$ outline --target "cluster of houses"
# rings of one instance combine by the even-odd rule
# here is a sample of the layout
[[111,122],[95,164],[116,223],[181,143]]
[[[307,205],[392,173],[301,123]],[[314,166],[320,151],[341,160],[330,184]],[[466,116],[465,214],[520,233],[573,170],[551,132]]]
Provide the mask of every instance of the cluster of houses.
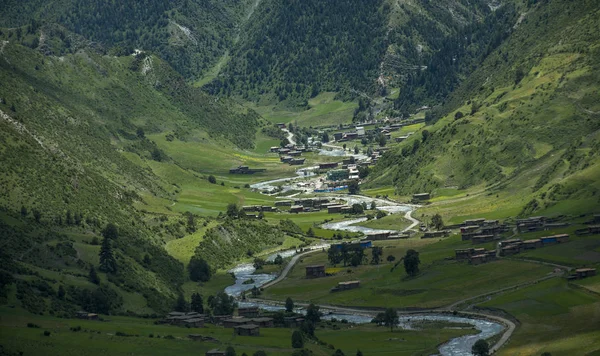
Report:
[[421,238],[423,239],[432,238],[445,237],[449,236],[451,231],[449,230],[442,230],[438,231],[425,231],[424,234]]
[[165,318],[158,322],[160,323],[188,327],[200,328],[204,326],[206,315],[195,312],[190,312],[189,313],[172,311]]
[[270,148],[270,152],[279,154],[281,162],[290,164],[291,165],[303,165],[305,161],[305,158],[301,157],[303,152],[307,152],[311,150],[303,145],[288,144],[284,147],[279,147],[275,146]]
[[468,260],[471,264],[476,265],[492,261],[496,259],[496,250],[487,250],[484,248],[469,248],[465,249],[455,249],[455,256],[456,260]]
[[469,240],[474,244],[484,243],[492,241],[499,238],[499,235],[503,232],[508,231],[508,225],[500,224],[498,220],[487,220],[483,218],[478,218],[464,221],[460,229],[461,235],[463,241]]
[[535,231],[548,230],[569,226],[569,223],[565,222],[556,222],[544,216],[537,216],[523,219],[517,219],[516,222],[517,228],[520,233],[535,232]]
[[365,240],[370,241],[388,240],[409,238],[410,234],[387,231],[382,231],[380,232],[374,232],[366,234],[366,236]]
[[524,241],[520,239],[511,239],[500,242],[500,256],[508,256],[512,255],[517,254],[525,250],[539,248],[554,244],[568,242],[569,240],[569,234],[559,234],[557,235],[547,236],[536,239],[526,240]]
[[252,206],[243,206],[242,209],[245,212],[276,212],[277,210],[277,208],[273,206],[266,206],[254,205]]
[[338,142],[342,142],[361,138],[365,136],[380,134],[384,135],[387,139],[391,139],[391,132],[396,131],[403,127],[403,124],[398,123],[394,123],[381,127],[377,127],[372,129],[366,130],[364,126],[354,126],[355,130],[346,132],[337,132],[333,134],[334,139]]
[[599,234],[600,234],[600,225],[591,225],[587,227],[584,227],[586,228],[576,230],[575,233],[578,235]]

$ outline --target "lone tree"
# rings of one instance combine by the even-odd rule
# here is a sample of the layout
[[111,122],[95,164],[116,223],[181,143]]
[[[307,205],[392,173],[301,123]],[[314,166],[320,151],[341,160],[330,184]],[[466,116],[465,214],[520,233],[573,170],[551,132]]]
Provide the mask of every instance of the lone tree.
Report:
[[190,310],[202,314],[204,313],[203,303],[203,299],[201,295],[197,293],[193,293],[191,297]]
[[189,306],[183,295],[184,294],[179,294],[175,304],[175,308],[174,309],[179,312],[188,312],[189,310]]
[[208,177],[208,181],[212,184],[216,184],[217,182],[216,178],[213,175],[209,175]]
[[398,324],[399,320],[398,314],[396,310],[391,308],[387,308],[384,313],[384,316],[383,321],[385,326],[389,327],[392,332],[394,327]]
[[114,256],[111,244],[111,240],[105,236],[102,243],[99,255],[99,268],[101,272],[116,274],[117,270],[117,265],[116,260]]
[[293,300],[289,297],[288,297],[285,302],[285,306],[286,312],[292,312],[294,308],[294,304]]
[[478,356],[488,356],[489,354],[489,345],[487,341],[483,339],[479,339],[472,347],[471,351],[473,355]]
[[188,265],[188,270],[191,280],[197,282],[206,282],[210,280],[212,273],[209,265],[202,257],[194,256],[190,259],[190,263]]
[[297,330],[293,332],[292,337],[292,347],[295,348],[303,348],[304,346],[304,340],[301,332]]
[[307,307],[307,310],[305,318],[306,320],[312,323],[316,323],[320,321],[320,317],[319,306],[316,305],[312,303]]
[[420,265],[419,253],[413,249],[409,249],[406,253],[405,257],[404,258],[404,265],[406,273],[410,276],[413,277],[417,275],[419,271],[419,263]]
[[89,273],[89,281],[95,284],[100,284],[100,280],[98,275],[94,267],[95,266],[91,266]]
[[283,264],[283,258],[282,256],[278,254],[275,258],[273,262],[274,264],[281,265]]
[[228,203],[226,215],[231,218],[236,218],[237,216],[238,218],[239,212],[237,205],[234,203],[230,203],[229,205]]
[[383,251],[382,247],[373,247],[371,251],[372,253],[372,255],[371,264],[375,264],[377,265],[380,263],[382,255],[383,255]]
[[356,194],[360,191],[360,187],[357,180],[352,180],[348,185],[348,189],[350,194]]
[[388,255],[386,259],[387,261],[391,263],[391,262],[395,261],[395,256],[391,255]]
[[259,258],[255,258],[254,261],[253,266],[254,266],[256,270],[258,270],[262,269],[266,262],[264,259]]
[[431,219],[431,223],[434,228],[439,231],[440,230],[444,227],[444,224],[441,215],[436,213]]

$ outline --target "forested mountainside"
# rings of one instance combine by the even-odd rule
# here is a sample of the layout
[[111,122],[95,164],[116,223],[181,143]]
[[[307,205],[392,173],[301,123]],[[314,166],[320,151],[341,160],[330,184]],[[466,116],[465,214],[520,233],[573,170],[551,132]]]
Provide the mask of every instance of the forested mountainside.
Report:
[[[491,195],[509,190],[532,196],[530,204],[525,207],[524,214],[565,201],[583,199],[591,206],[598,206],[600,162],[600,97],[598,93],[600,80],[600,11],[595,1],[571,1],[547,1],[534,4],[519,16],[505,41],[499,44],[448,98],[445,104],[427,115],[431,123],[435,123],[385,155],[375,168],[371,185],[394,184],[399,194],[406,194],[446,187],[467,188],[485,184]],[[420,78],[433,77],[436,69],[429,68]]]
[[[0,27],[14,27],[27,26],[27,31],[36,31],[40,23],[58,24],[96,44],[111,54],[126,55],[133,53],[134,48],[153,52],[168,62],[187,79],[198,78],[220,58],[232,44],[238,29],[237,24],[245,14],[249,0],[210,0],[200,1],[186,0],[164,1],[158,0],[138,1],[134,0],[118,1],[54,0],[7,0],[0,3]],[[59,55],[63,54],[65,49],[54,49],[47,53]],[[72,39],[67,35],[67,42]]]
[[[50,25],[17,34],[17,29],[3,29],[0,38],[0,226],[2,245],[2,260],[2,270],[15,274],[31,276],[33,282],[18,282],[18,292],[26,308],[36,313],[51,310],[73,309],[77,306],[104,312],[130,309],[132,301],[146,313],[171,308],[185,277],[183,265],[165,252],[164,241],[196,229],[195,219],[175,213],[160,218],[138,208],[146,203],[142,198],[172,200],[180,188],[137,162],[177,163],[147,136],[159,133],[172,141],[188,140],[192,132],[202,132],[212,140],[223,142],[231,141],[240,147],[252,148],[259,119],[257,114],[225,99],[217,99],[196,88],[188,86],[182,76],[155,55],[143,53],[118,57],[85,46],[85,40],[60,27]],[[87,277],[91,267],[98,266],[99,238],[109,222],[119,229],[110,240],[119,274],[99,273],[102,283],[100,289]],[[48,55],[45,49],[62,48],[65,38],[78,38],[79,47],[74,53],[61,56]],[[67,290],[68,300],[61,299],[46,286],[49,281],[59,281]],[[33,38],[42,38],[34,48],[30,48]]]
[[415,72],[423,65],[428,63],[428,57],[445,46],[446,37],[456,34],[458,30],[473,23],[478,23],[491,9],[487,1],[429,1],[412,3],[386,0],[370,1],[293,1],[285,3],[271,0],[264,0],[258,6],[239,41],[233,48],[231,58],[217,79],[207,87],[211,92],[228,95],[237,95],[252,100],[257,100],[267,94],[280,101],[288,99],[301,104],[307,98],[324,91],[377,93],[385,86],[402,82],[407,74]]

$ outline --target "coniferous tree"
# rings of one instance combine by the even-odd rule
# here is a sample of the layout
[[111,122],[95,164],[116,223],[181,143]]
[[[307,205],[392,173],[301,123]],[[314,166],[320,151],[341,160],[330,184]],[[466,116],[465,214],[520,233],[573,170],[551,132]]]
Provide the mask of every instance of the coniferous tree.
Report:
[[206,282],[210,280],[212,273],[211,269],[207,262],[201,257],[194,256],[190,259],[190,263],[188,265],[188,270],[191,280],[197,282]]
[[90,282],[91,282],[98,285],[99,283],[100,285],[100,279],[93,265],[92,267],[91,265],[89,273],[89,278]]
[[109,238],[105,237],[102,242],[99,256],[100,258],[100,268],[99,268],[102,272],[116,274],[117,270],[117,265],[112,248],[111,241]]
[[188,312],[189,310],[189,306],[183,295],[184,294],[179,294],[179,295],[176,301],[175,308],[173,308],[177,311],[182,312]]
[[297,330],[293,332],[292,337],[292,347],[295,348],[300,348],[304,347],[304,340],[301,332]]
[[406,273],[410,276],[414,276],[418,274],[420,261],[418,252],[412,249],[409,249],[406,253],[406,254],[404,258],[404,265]]
[[294,308],[294,303],[292,299],[293,298],[288,297],[285,302],[285,306],[286,312],[292,312]]
[[35,221],[39,223],[41,220],[41,212],[37,209],[33,209],[32,211],[34,219],[35,219]]
[[197,293],[193,293],[191,297],[191,302],[190,307],[191,311],[193,311],[201,314],[204,313],[203,303],[203,299],[201,295]]

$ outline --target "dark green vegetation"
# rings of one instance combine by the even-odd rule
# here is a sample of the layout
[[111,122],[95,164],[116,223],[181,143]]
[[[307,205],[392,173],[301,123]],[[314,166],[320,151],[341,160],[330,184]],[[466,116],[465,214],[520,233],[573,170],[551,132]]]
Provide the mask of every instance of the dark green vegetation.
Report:
[[[307,100],[324,91],[342,92],[341,97],[354,97],[359,92],[372,94],[384,91],[388,84],[397,85],[405,80],[405,75],[416,73],[421,65],[428,64],[430,55],[444,49],[447,37],[457,35],[458,31],[467,24],[480,22],[485,15],[491,12],[485,1],[429,1],[416,4],[408,4],[385,0],[369,1],[293,1],[285,4],[270,0],[260,2],[239,41],[233,48],[231,59],[223,69],[220,77],[208,86],[211,92],[239,96],[252,101],[287,101],[289,106],[307,107]],[[380,76],[384,83],[376,81]],[[447,14],[450,7],[453,15]]]
[[[236,94],[255,101],[265,92],[271,92],[279,101],[295,97],[301,100],[315,96],[321,91],[338,91],[342,88],[366,89],[377,76],[377,67],[385,49],[384,40],[386,20],[381,1],[348,1],[326,2],[316,0],[283,2],[264,0],[257,8],[253,19],[232,54],[232,58],[222,73],[223,78],[216,79],[209,87],[213,93]],[[334,11],[337,16],[330,16]]]
[[[54,1],[34,0],[7,0],[0,5],[0,27],[26,26],[27,30],[36,31],[39,24],[46,23],[58,24],[92,42],[106,53],[120,55],[131,55],[135,49],[150,50],[166,60],[179,72],[187,78],[198,77],[203,74],[224,55],[233,42],[237,31],[236,26],[246,14],[248,1],[183,1],[164,1],[154,0],[141,2],[132,0],[100,3],[81,0]],[[42,48],[46,54],[61,55],[76,51],[82,44],[66,35],[60,48]]]

